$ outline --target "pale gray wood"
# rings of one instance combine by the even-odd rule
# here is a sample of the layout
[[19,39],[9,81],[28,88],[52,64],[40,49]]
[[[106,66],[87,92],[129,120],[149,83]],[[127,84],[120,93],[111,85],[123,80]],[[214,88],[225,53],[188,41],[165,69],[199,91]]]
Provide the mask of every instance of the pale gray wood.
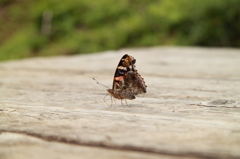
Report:
[[[26,152],[34,145],[36,149],[32,149],[36,156],[45,157],[42,153],[46,149],[53,157],[78,158],[80,152],[84,151],[82,158],[92,158],[92,153],[98,153],[100,158],[114,158],[110,154],[114,156],[129,158],[153,158],[157,157],[176,158],[240,158],[240,49],[207,48],[160,47],[156,48],[149,48],[129,49],[117,51],[110,51],[99,54],[44,58],[36,58],[4,62],[0,63],[0,132],[0,149],[5,158],[16,158],[10,154],[19,153],[24,158],[34,157]],[[128,101],[128,105],[122,105],[119,100],[110,108],[111,102],[109,96],[105,98],[107,105],[103,100],[106,93],[106,88],[102,87],[92,80],[93,77],[111,88],[114,71],[121,57],[126,53],[135,57],[137,61],[136,65],[139,72],[145,80],[147,85],[147,93],[139,96],[134,100]],[[32,144],[24,144],[17,138],[11,139],[11,135],[23,136],[23,141],[29,142],[30,139]],[[61,151],[67,153],[58,153],[62,149],[68,149]],[[15,144],[5,144],[11,142]]]

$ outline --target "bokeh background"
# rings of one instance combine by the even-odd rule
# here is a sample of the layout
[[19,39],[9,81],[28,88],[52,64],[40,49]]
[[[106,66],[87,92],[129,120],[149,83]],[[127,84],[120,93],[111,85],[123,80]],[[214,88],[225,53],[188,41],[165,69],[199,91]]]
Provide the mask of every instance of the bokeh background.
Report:
[[122,48],[169,45],[192,46],[219,47],[240,47],[240,0],[140,0],[98,0],[94,1],[86,0],[71,0],[67,1],[59,0],[0,0],[0,61],[23,58],[27,57],[61,55],[67,55],[96,52],[106,50],[114,50]]

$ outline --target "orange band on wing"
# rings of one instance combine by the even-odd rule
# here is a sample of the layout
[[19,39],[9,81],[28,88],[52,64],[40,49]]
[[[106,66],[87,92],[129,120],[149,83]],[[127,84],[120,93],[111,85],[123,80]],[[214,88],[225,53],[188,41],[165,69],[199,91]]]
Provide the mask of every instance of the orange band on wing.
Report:
[[117,77],[113,78],[117,81],[122,81],[120,80],[124,77],[122,76]]

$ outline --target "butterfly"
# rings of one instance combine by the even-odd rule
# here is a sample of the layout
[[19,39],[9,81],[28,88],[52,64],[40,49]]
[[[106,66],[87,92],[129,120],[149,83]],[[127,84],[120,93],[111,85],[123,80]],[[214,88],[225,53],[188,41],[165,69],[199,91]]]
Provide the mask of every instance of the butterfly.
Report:
[[[135,64],[136,63],[136,59],[133,57],[127,54],[125,54],[120,60],[115,72],[114,76],[113,81],[112,89],[107,89],[108,94],[112,97],[118,99],[122,102],[123,98],[127,104],[127,102],[126,99],[131,100],[135,99],[135,96],[139,94],[146,93],[146,87],[147,87],[144,80],[138,72],[137,72]],[[98,82],[97,82],[98,84],[100,83]]]

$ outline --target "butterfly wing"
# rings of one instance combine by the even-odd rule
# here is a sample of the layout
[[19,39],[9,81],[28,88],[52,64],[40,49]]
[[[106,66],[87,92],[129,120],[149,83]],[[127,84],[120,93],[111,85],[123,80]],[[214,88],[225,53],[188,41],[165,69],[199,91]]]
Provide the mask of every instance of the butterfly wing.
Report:
[[135,64],[136,60],[131,56],[130,56],[127,54],[125,54],[120,60],[115,72],[113,81],[113,85],[112,89],[115,90],[117,90],[122,89],[122,88],[124,84],[124,78],[123,78],[126,73],[130,71],[134,71],[135,69]]
[[135,68],[135,66],[136,60],[132,56],[125,54],[121,59],[116,69],[113,81],[113,86],[111,92],[112,92],[114,97],[120,99],[135,99],[135,95],[143,93],[146,93],[146,86],[143,78],[140,76]]

